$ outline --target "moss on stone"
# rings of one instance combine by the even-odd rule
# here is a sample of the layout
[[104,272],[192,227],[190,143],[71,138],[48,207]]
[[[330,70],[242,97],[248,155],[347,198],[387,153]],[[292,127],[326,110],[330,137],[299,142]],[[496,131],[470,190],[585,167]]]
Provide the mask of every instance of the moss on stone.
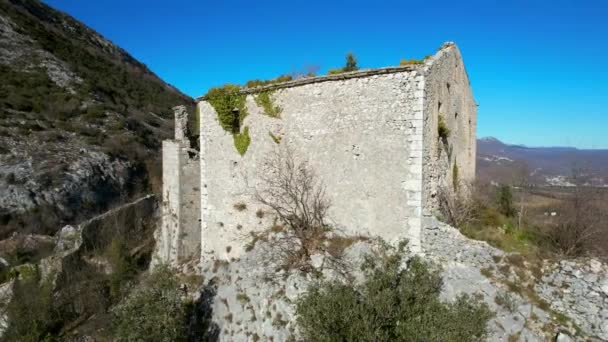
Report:
[[265,91],[258,93],[255,97],[255,101],[257,105],[263,108],[265,114],[271,117],[275,118],[279,118],[282,111],[282,108],[274,104],[274,102],[271,96],[273,93],[273,91]]
[[242,133],[234,134],[233,135],[234,140],[234,144],[237,150],[242,157],[246,152],[251,141],[249,134],[249,127],[245,126],[243,131]]

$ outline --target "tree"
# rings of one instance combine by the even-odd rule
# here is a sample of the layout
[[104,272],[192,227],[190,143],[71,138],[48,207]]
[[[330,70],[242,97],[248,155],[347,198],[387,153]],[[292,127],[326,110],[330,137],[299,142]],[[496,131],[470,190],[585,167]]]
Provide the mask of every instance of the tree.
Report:
[[344,69],[343,67],[343,71],[347,72],[354,71],[358,70],[359,68],[357,65],[357,60],[354,54],[352,53],[348,53],[346,56],[346,63]]
[[523,221],[525,217],[528,197],[527,195],[528,189],[530,186],[530,170],[526,162],[518,162],[514,174],[514,183],[519,189],[519,200],[518,223],[518,229],[521,229]]
[[513,217],[516,211],[513,204],[513,196],[509,185],[500,185],[498,192],[498,200],[497,198],[498,203],[499,211],[504,215],[508,217]]
[[574,171],[574,175],[572,181],[576,186],[571,189],[572,193],[562,201],[562,204],[557,208],[558,216],[558,223],[550,229],[548,234],[549,240],[556,249],[561,253],[568,256],[580,256],[591,252],[606,253],[606,246],[608,246],[608,232],[607,228],[608,214],[606,200],[608,196],[605,190],[582,185],[580,181],[580,171]]

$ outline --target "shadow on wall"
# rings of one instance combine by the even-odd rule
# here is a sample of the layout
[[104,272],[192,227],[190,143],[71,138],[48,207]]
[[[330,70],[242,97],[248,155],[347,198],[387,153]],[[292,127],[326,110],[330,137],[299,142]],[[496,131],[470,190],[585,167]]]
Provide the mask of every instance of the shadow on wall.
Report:
[[214,342],[219,340],[220,329],[218,325],[212,321],[213,313],[213,309],[212,307],[217,290],[217,286],[212,279],[201,291],[199,299],[193,303],[192,303],[190,319],[188,330],[188,342]]

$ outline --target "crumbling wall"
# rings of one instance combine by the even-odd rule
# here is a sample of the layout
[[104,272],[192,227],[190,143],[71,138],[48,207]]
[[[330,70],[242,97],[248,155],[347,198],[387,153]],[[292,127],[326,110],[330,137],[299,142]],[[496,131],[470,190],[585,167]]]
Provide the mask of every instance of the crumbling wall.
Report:
[[[460,191],[466,191],[466,186],[473,181],[475,176],[476,137],[476,116],[477,106],[473,98],[468,77],[458,48],[452,43],[445,43],[437,54],[426,61],[425,66],[424,136],[423,185],[423,203],[425,214],[433,214],[438,208],[439,190],[454,191],[456,187]],[[449,136],[443,140],[438,133],[438,128],[440,117],[449,130]],[[456,179],[452,178],[457,175]]]
[[162,208],[162,221],[160,229],[156,237],[157,243],[155,257],[155,262],[165,262],[175,265],[193,258],[197,258],[200,254],[200,168],[198,151],[190,148],[187,129],[188,115],[184,106],[174,107],[175,115],[175,140],[163,140],[162,151],[163,173]]
[[[378,236],[392,242],[408,237],[414,250],[419,243],[422,179],[423,77],[417,68],[397,68],[390,72],[362,72],[352,77],[326,78],[275,90],[270,97],[283,109],[280,118],[268,117],[254,101],[255,94],[248,95],[246,101],[248,114],[242,126],[248,126],[251,142],[246,153],[240,157],[233,144],[233,137],[219,126],[215,109],[205,101],[199,102],[200,120],[202,243],[202,257],[226,259],[237,258],[250,238],[248,232],[269,228],[273,220],[255,199],[255,190],[260,187],[260,174],[264,160],[274,151],[288,146],[299,158],[306,159],[326,186],[332,205],[329,215],[333,225],[347,233]],[[281,138],[279,145],[274,141],[270,134]]]

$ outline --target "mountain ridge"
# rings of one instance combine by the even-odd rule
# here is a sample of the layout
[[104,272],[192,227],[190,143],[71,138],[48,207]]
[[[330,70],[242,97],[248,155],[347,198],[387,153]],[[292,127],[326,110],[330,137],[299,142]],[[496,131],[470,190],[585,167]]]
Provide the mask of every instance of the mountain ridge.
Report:
[[163,81],[144,64],[80,21],[37,0],[0,0],[0,75],[4,81],[0,84],[0,239],[16,232],[52,234],[63,225],[80,221],[134,197],[160,188],[160,141],[173,136],[173,107],[179,105],[194,106],[193,99]]
[[530,147],[522,145],[507,144],[493,137],[484,137],[477,140],[477,174],[479,179],[485,182],[508,183],[519,183],[515,178],[526,178],[529,184],[553,186],[572,186],[576,184],[592,186],[608,186],[608,149],[581,149],[573,147],[556,146],[552,147]]

